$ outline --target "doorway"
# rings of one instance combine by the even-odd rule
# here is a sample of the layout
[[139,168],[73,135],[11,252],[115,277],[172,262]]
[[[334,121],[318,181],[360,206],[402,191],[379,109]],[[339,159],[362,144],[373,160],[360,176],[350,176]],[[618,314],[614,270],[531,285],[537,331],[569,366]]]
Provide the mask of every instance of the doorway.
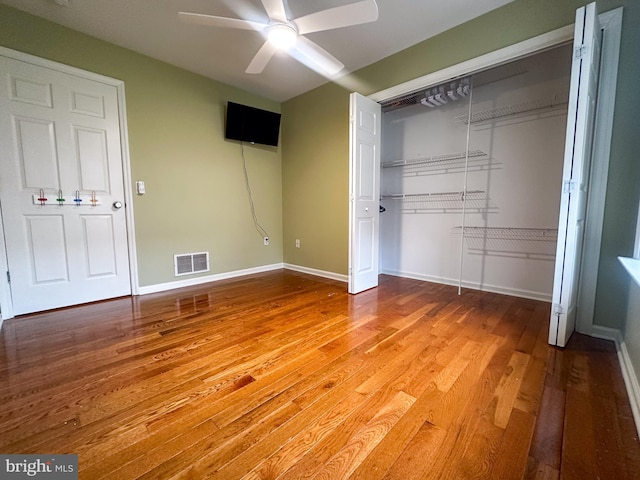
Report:
[[382,103],[383,119],[381,201],[384,211],[380,216],[381,245],[380,258],[383,273],[551,302],[559,212],[572,50],[570,43],[537,54],[434,86],[400,99]]
[[[604,38],[600,79],[599,104],[594,130],[593,154],[596,161],[592,163],[589,184],[589,199],[586,209],[585,239],[582,248],[580,292],[577,299],[578,305],[576,321],[577,330],[583,333],[591,334],[593,329],[593,314],[605,199],[614,102],[622,19],[622,8],[598,15]],[[396,99],[432,86],[522,58],[571,41],[573,37],[574,27],[571,25],[520,43],[402,84],[369,96],[369,101],[382,103]],[[350,262],[350,276],[354,275]]]
[[0,306],[3,320],[17,315],[131,294],[135,270],[130,201],[128,152],[122,82],[3,48],[0,52],[0,68],[4,82],[0,99],[1,106],[0,133],[2,144],[8,147],[2,158],[3,173],[0,188],[2,224],[2,266],[7,270],[6,281],[2,281]]

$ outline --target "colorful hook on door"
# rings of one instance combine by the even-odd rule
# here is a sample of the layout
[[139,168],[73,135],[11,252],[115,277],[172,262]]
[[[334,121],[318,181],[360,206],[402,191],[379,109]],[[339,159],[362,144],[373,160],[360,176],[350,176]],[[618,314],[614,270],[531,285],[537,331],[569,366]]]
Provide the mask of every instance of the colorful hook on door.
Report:
[[39,198],[37,199],[40,203],[40,205],[45,205],[48,199],[45,196],[44,189],[40,189],[39,194]]

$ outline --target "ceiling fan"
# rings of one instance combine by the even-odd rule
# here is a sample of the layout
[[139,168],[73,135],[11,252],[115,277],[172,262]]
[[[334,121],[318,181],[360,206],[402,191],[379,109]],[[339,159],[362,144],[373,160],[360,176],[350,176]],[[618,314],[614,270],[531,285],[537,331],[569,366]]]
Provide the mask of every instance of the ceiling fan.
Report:
[[320,73],[334,75],[343,69],[344,65],[326,50],[304,36],[308,33],[334,29],[376,21],[378,17],[378,8],[375,0],[361,0],[353,3],[324,10],[293,19],[288,18],[283,0],[261,0],[269,19],[269,23],[263,23],[233,18],[186,12],[178,12],[179,18],[188,23],[227,28],[231,28],[257,31],[266,36],[266,40],[247,67],[246,74],[258,74],[262,72],[277,50],[284,50],[297,60]]

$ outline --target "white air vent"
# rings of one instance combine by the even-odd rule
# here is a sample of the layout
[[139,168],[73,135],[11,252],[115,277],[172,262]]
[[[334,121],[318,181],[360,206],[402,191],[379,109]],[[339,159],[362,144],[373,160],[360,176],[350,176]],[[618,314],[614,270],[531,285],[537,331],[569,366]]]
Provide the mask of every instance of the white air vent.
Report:
[[175,276],[178,276],[209,271],[209,252],[200,252],[197,253],[174,255],[174,260]]

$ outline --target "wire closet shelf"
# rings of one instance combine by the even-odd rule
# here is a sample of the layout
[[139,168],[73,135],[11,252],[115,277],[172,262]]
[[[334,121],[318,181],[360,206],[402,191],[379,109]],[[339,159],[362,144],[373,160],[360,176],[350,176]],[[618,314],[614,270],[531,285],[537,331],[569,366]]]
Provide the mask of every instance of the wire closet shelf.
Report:
[[538,110],[549,109],[561,107],[566,107],[568,104],[568,96],[562,95],[553,95],[553,96],[507,105],[485,110],[475,112],[470,115],[462,115],[454,118],[455,121],[466,124],[475,123],[531,112]]
[[477,190],[470,190],[466,192],[461,191],[407,194],[400,194],[382,195],[381,200],[385,199],[399,202],[404,213],[417,213],[431,211],[439,211],[445,213],[449,211],[460,211],[465,205],[467,209],[486,211],[495,207],[487,196],[485,191]]
[[487,157],[486,153],[480,150],[474,150],[467,152],[462,152],[424,157],[417,157],[412,159],[402,160],[396,160],[382,163],[383,168],[420,166],[424,165],[444,168],[454,166],[464,166],[464,163],[467,158],[472,158]]
[[470,254],[494,255],[543,260],[553,260],[555,257],[558,233],[558,229],[542,228],[494,227],[480,227],[466,226],[453,228],[454,233],[462,234]]

